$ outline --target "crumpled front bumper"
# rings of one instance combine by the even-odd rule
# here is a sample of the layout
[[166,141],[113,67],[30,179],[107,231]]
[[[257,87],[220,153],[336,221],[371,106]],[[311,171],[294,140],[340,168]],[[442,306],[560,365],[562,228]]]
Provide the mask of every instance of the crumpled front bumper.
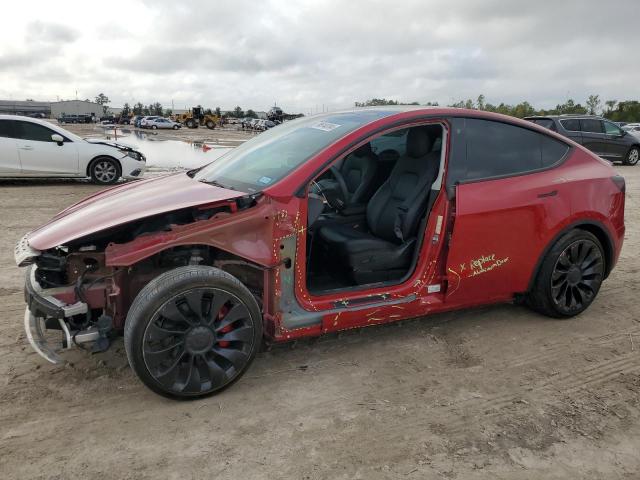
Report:
[[[31,266],[27,268],[25,283],[25,299],[27,306],[24,317],[24,327],[29,342],[36,352],[50,362],[55,364],[63,362],[58,353],[62,350],[71,348],[74,342],[74,337],[64,319],[75,315],[84,314],[89,310],[87,304],[83,302],[77,302],[71,305],[66,304],[53,296],[62,289],[57,288],[49,289],[42,289],[35,279],[35,267]],[[57,345],[52,345],[47,339],[44,333],[47,326],[51,326],[51,322],[55,323],[56,319],[62,333],[61,342]]]

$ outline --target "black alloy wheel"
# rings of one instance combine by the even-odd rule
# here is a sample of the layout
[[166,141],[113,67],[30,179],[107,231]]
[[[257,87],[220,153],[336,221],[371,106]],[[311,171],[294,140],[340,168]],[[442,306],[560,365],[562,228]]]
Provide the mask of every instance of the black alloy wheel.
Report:
[[599,289],[603,278],[604,270],[604,263],[601,248],[589,239],[578,240],[567,246],[558,258],[551,279],[551,290],[553,302],[559,310],[568,314],[575,311],[580,311],[593,300]]
[[601,243],[595,235],[588,231],[580,229],[574,229],[561,236],[544,256],[534,282],[526,298],[527,304],[533,309],[547,316],[558,318],[566,318],[575,316],[586,310],[596,297],[606,274],[606,260],[604,251]]
[[226,383],[237,375],[243,368],[251,353],[254,330],[247,307],[232,295],[221,290],[210,288],[198,288],[173,297],[163,305],[149,323],[144,336],[143,353],[145,364],[150,374],[169,391],[191,395],[205,393],[215,387]]
[[230,385],[244,373],[256,354],[262,337],[262,319],[257,303],[250,292],[234,277],[219,269],[204,266],[178,267],[165,273],[152,281],[139,293],[130,309],[125,326],[125,345],[130,364],[136,373],[147,386],[158,393],[175,398],[197,398],[217,392]]

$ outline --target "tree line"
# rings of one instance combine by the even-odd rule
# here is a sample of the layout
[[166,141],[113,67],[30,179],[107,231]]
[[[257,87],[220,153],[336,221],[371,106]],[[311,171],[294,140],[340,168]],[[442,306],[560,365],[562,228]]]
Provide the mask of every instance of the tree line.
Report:
[[[458,101],[446,106],[457,108],[473,109],[494,112],[521,118],[528,116],[542,115],[580,114],[601,115],[615,122],[640,122],[640,102],[636,100],[628,100],[620,101],[612,99],[602,102],[599,95],[590,95],[583,104],[577,103],[572,99],[568,99],[564,104],[557,104],[555,108],[547,109],[537,109],[528,102],[524,101],[514,105],[503,103],[496,105],[486,102],[485,96],[481,94],[476,100],[470,99]],[[395,100],[391,100],[374,98],[363,102],[355,102],[356,107],[391,105],[419,105],[418,102],[403,103]],[[438,102],[426,102],[426,106],[439,106]]]

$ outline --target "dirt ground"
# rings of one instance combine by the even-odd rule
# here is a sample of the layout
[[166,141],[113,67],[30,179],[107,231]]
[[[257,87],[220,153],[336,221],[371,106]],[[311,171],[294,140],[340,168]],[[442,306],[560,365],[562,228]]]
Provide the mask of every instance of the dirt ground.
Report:
[[29,348],[23,329],[22,272],[13,264],[13,244],[24,234],[66,206],[99,188],[80,181],[17,181],[0,183],[2,229],[0,233],[0,415],[0,479],[51,479],[88,478],[114,479],[279,478],[319,479],[446,478],[473,479],[640,478],[640,305],[636,297],[640,264],[640,167],[617,167],[627,180],[627,234],[621,260],[589,310],[578,318],[562,321],[541,317],[520,306],[505,305],[429,317],[400,324],[355,331],[261,353],[243,379],[221,395],[199,401],[177,402],[158,397],[140,384],[129,369],[121,339],[106,353],[91,356],[73,351],[66,366],[49,365]]

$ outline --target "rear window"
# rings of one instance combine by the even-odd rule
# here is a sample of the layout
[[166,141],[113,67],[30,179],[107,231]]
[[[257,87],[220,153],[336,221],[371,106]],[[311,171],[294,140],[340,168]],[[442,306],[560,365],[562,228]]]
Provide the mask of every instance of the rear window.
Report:
[[601,120],[589,119],[581,119],[580,121],[581,131],[589,133],[603,133],[603,125]]
[[529,120],[536,124],[556,132],[555,122],[551,119],[543,118],[539,119],[531,119]]
[[560,120],[560,122],[563,128],[568,131],[573,131],[577,132],[580,131],[580,121],[577,119],[569,119],[565,120]]

